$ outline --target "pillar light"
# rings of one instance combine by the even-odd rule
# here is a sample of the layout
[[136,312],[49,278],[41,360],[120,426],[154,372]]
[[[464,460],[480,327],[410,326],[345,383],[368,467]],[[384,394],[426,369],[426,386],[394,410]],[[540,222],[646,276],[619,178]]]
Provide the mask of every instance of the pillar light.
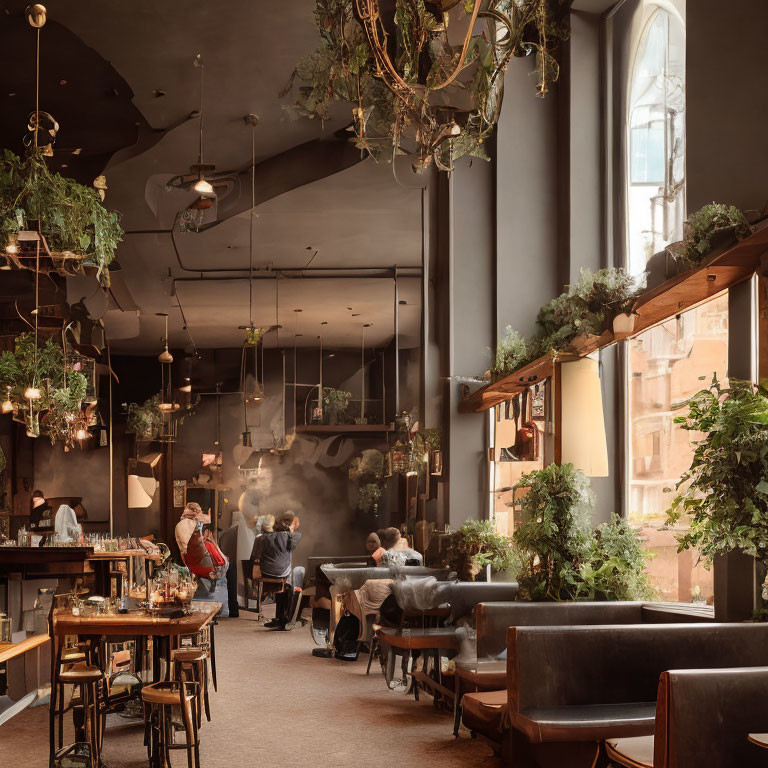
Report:
[[562,464],[570,463],[589,477],[607,477],[609,473],[607,445],[601,386],[598,360],[590,357],[586,357],[576,361],[561,364],[561,385],[562,429],[561,442]]

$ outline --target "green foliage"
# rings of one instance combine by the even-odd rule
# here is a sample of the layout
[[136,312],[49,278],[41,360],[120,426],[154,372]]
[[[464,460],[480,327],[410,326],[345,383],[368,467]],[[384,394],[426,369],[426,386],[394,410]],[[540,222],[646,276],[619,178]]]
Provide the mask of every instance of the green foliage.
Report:
[[350,392],[345,391],[333,388],[323,388],[323,413],[326,423],[332,424],[343,423],[346,416],[352,396]]
[[34,404],[35,414],[29,423],[38,424],[37,413],[47,412],[44,419],[45,430],[53,443],[60,439],[66,439],[73,416],[80,413],[87,390],[87,379],[82,373],[73,370],[67,362],[62,347],[49,338],[35,350],[34,334],[25,332],[15,340],[14,349],[3,352],[0,356],[0,391],[6,391],[9,386],[12,400],[21,404],[22,409],[29,410],[24,394],[28,387],[38,387],[42,396]]
[[480,570],[489,564],[495,571],[506,571],[518,564],[517,555],[511,539],[496,532],[492,523],[484,520],[467,520],[464,525],[451,535],[446,551],[446,563],[457,572],[460,580],[471,581]]
[[584,334],[599,335],[610,328],[613,320],[617,315],[630,311],[643,286],[643,281],[631,276],[622,267],[594,271],[582,269],[578,281],[570,286],[568,290],[542,307],[537,316],[538,333],[528,340],[508,325],[504,338],[498,344],[491,372],[493,381],[503,378],[548,352],[564,350],[577,336]]
[[518,576],[520,587],[519,598],[527,600],[626,600],[650,598],[656,594],[644,570],[647,555],[636,533],[623,521],[614,515],[610,522],[592,530],[590,520],[593,501],[587,478],[570,464],[552,466],[522,476],[519,485],[530,489],[521,501],[523,521],[514,533],[514,542],[523,559]]
[[[439,168],[447,171],[458,157],[467,156],[488,159],[483,144],[493,131],[501,109],[504,73],[512,57],[535,51],[540,62],[537,90],[541,96],[547,92],[548,84],[558,78],[558,67],[552,53],[558,42],[569,38],[568,11],[573,0],[492,0],[484,3],[479,18],[486,23],[485,29],[472,35],[462,61],[463,33],[448,36],[448,27],[461,22],[461,10],[442,12],[436,4],[418,0],[394,0],[391,18],[388,13],[374,21],[379,36],[383,33],[397,76],[376,60],[370,41],[370,21],[356,13],[354,0],[315,0],[315,21],[321,37],[320,46],[299,61],[282,98],[292,89],[295,77],[302,81],[295,104],[286,108],[293,115],[328,120],[332,101],[351,102],[357,147],[376,157],[401,153],[418,157],[413,166],[421,170],[434,158]],[[471,14],[476,3],[466,0],[464,8]],[[458,67],[459,75],[449,80]]]
[[41,151],[31,152],[23,160],[8,150],[4,150],[0,173],[0,231],[5,235],[14,234],[23,229],[37,229],[38,225],[52,252],[59,253],[69,252],[86,257],[80,264],[98,267],[98,276],[106,280],[107,268],[114,258],[116,249],[123,236],[117,213],[109,211],[104,207],[96,190],[79,184],[71,179],[49,171]]
[[687,402],[688,412],[674,420],[683,429],[704,433],[697,443],[690,467],[682,476],[676,487],[678,492],[668,512],[668,522],[673,525],[682,519],[690,520],[690,529],[679,538],[680,549],[697,548],[702,559],[710,565],[715,555],[738,549],[765,561],[768,556],[768,390],[764,381],[759,387],[743,381],[730,380],[730,387],[724,389],[714,376],[710,388],[700,391]]
[[675,259],[689,267],[694,267],[701,263],[712,248],[712,238],[721,233],[731,232],[738,241],[751,235],[752,228],[743,213],[737,207],[713,202],[704,206],[689,217],[684,226],[684,240],[667,248]]
[[425,446],[431,451],[440,450],[442,445],[442,429],[438,427],[439,428],[431,428],[423,430],[421,433]]
[[370,482],[360,486],[359,491],[358,504],[358,508],[361,512],[371,514],[377,514],[378,510],[378,504],[381,498],[383,490],[382,486],[377,482]]
[[154,440],[160,432],[163,420],[163,414],[159,407],[162,397],[158,394],[146,400],[143,404],[129,403],[126,408],[126,431],[135,434],[138,440]]

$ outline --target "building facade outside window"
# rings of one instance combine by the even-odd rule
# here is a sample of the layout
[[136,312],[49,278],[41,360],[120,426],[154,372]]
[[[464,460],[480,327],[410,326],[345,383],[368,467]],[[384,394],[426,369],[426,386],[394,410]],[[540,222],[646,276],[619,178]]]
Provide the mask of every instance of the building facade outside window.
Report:
[[681,239],[685,215],[685,31],[682,19],[672,5],[668,8],[646,2],[638,9],[642,23],[629,68],[627,123],[626,207],[627,211],[627,267],[632,274],[642,274],[650,257],[672,242]]
[[665,525],[667,511],[675,494],[675,485],[691,463],[698,434],[681,429],[673,420],[680,413],[674,407],[709,385],[714,374],[722,382],[726,382],[728,359],[728,292],[648,330],[628,341],[628,411],[629,417],[627,518],[629,523],[639,530],[646,546],[655,556],[648,564],[648,571],[654,579],[662,600],[713,602],[713,572],[697,562],[697,553],[692,551],[677,553],[677,536],[686,526],[682,519],[675,530],[668,530]]

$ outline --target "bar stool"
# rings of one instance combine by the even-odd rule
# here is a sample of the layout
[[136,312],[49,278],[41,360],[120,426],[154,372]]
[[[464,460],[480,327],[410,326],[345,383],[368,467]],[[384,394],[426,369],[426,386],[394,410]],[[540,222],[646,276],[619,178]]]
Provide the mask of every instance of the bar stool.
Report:
[[[54,766],[61,758],[74,752],[81,754],[87,745],[90,768],[101,768],[101,748],[103,732],[103,717],[99,704],[99,689],[105,676],[100,667],[80,662],[59,673],[55,682],[59,692],[56,703],[51,702],[53,721],[58,717],[59,728],[58,739],[59,749],[51,755],[49,763]],[[83,716],[82,729],[85,740],[63,747],[63,716],[66,711],[82,709]],[[64,685],[71,685],[78,690],[78,699],[73,698],[67,707],[64,702]]]
[[[163,768],[170,768],[170,749],[185,749],[187,753],[188,768],[200,768],[197,699],[196,684],[182,681],[168,681],[147,685],[142,688],[141,694],[145,712],[145,740],[151,765]],[[179,707],[181,714],[181,720],[185,734],[185,744],[175,744],[173,734],[172,707]]]
[[211,722],[208,686],[208,656],[206,650],[200,647],[185,647],[171,651],[171,680],[197,684],[198,691],[197,721],[199,729],[201,725],[201,703],[204,707],[207,721]]

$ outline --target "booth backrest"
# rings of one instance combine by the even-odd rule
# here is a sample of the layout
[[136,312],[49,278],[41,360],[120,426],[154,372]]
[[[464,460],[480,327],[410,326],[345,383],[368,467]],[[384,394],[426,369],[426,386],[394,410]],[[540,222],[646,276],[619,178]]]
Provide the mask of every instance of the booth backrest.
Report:
[[654,749],[654,768],[686,768],[690,766],[706,766],[710,768],[754,768],[767,765],[766,751],[747,741],[747,733],[768,733],[768,708],[765,703],[768,689],[768,667],[697,670],[674,670],[663,672],[659,681]]
[[510,715],[535,709],[573,705],[612,704],[655,701],[659,677],[665,670],[693,668],[706,669],[733,666],[768,666],[768,624],[640,624],[626,626],[510,627],[508,631],[507,667]]
[[643,602],[502,602],[480,603],[476,609],[477,655],[479,659],[497,657],[507,648],[507,629],[511,626],[540,626],[634,624],[643,622]]
[[448,604],[451,610],[448,622],[453,624],[460,618],[469,616],[479,603],[494,603],[502,601],[506,603],[515,599],[519,589],[518,582],[454,582],[446,585],[440,595],[441,603]]

